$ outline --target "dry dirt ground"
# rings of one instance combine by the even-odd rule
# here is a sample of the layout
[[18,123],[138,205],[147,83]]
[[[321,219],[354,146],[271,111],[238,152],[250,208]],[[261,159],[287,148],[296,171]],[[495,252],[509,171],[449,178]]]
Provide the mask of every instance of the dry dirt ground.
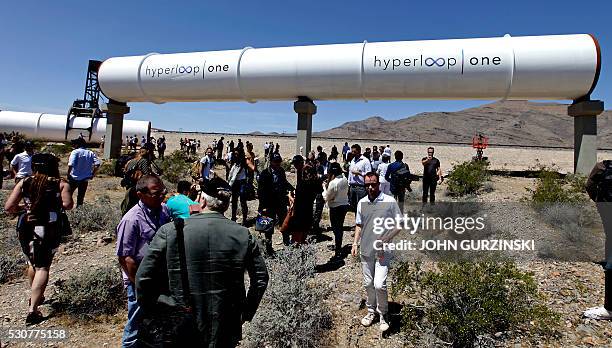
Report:
[[[563,263],[531,261],[519,263],[520,268],[533,272],[548,305],[561,315],[562,321],[561,336],[550,341],[532,343],[520,338],[497,342],[500,346],[513,347],[543,346],[562,347],[612,346],[612,322],[600,322],[582,318],[580,313],[587,308],[600,305],[603,300],[604,277],[600,267],[590,263],[582,262]],[[333,328],[326,338],[323,346],[334,347],[399,347],[412,345],[404,343],[396,325],[392,327],[390,335],[381,338],[375,325],[369,328],[362,327],[359,322],[366,310],[360,305],[365,297],[359,261],[349,256],[339,269],[317,274],[316,280],[333,288],[333,293],[326,301],[333,311]],[[123,310],[113,316],[100,318],[92,322],[81,322],[61,315],[53,316],[35,327],[40,328],[65,328],[71,334],[67,340],[58,342],[7,342],[3,339],[1,347],[30,347],[45,346],[68,347],[119,347],[127,310]],[[53,283],[59,279],[65,279],[82,270],[95,266],[104,265],[117,266],[113,243],[107,244],[101,241],[106,232],[75,235],[74,241],[62,247],[54,260],[51,270],[50,286],[46,290],[46,299],[52,299],[54,291]],[[27,281],[22,277],[0,285],[0,321],[3,328],[23,328],[29,293]],[[521,156],[537,156],[540,160],[564,164],[562,168],[571,163],[572,153],[568,152],[499,149],[499,154],[488,153],[499,167],[506,163],[513,168],[527,169],[531,162]],[[534,185],[534,179],[499,177],[494,177],[492,181],[493,192],[482,194],[479,199],[483,201],[518,201],[528,193],[525,189]],[[118,206],[124,193],[118,178],[99,176],[92,181],[85,201],[93,201],[97,195],[106,194]],[[444,166],[453,158],[457,159],[463,156],[471,156],[472,149],[453,148],[438,147],[438,155]],[[334,253],[327,248],[333,237],[332,232],[324,232],[330,241],[317,242],[318,264],[325,264]],[[413,147],[409,160],[414,167],[426,146]],[[417,202],[420,183],[415,183],[415,192],[408,195],[407,200]],[[288,156],[291,142],[281,139],[281,149],[286,149],[283,155]],[[259,150],[265,138],[249,137]],[[346,227],[354,224],[354,215],[349,213],[345,222]],[[351,244],[352,232],[346,231],[343,244]],[[255,202],[249,202],[249,216],[255,216]],[[275,249],[281,249],[280,234],[275,234]],[[445,183],[438,190],[440,200],[449,199],[444,197]],[[325,209],[322,225],[329,226],[328,214]],[[50,305],[42,305],[43,314],[51,314]],[[13,185],[5,183],[3,190],[8,190]],[[13,229],[5,229],[0,233],[13,233]],[[166,137],[172,145],[172,137],[166,133]],[[295,181],[294,174],[288,174],[289,179]],[[398,318],[395,314],[392,322],[397,323]],[[331,141],[323,145],[329,149]],[[390,301],[401,301],[391,297]]]
[[[573,172],[573,151],[525,148],[492,147],[484,151],[491,164],[491,169],[502,170],[514,170],[521,171],[536,167],[538,164],[557,167],[559,171],[567,173]],[[239,137],[244,141],[248,140],[254,144],[254,152],[259,155],[263,155],[263,146],[265,142],[280,143],[280,152],[283,158],[291,158],[295,153],[295,138],[287,137],[259,136],[242,136],[223,134],[153,132],[152,136],[156,138],[162,135],[167,139],[167,153],[180,148],[178,139],[187,137],[200,140],[202,145],[201,152],[212,143],[213,139],[219,140],[222,135],[226,143],[233,139],[236,144]],[[360,144],[362,151],[367,147],[386,145],[390,145],[392,150],[401,150],[404,154],[404,160],[414,173],[421,174],[422,170],[421,159],[426,156],[428,144],[417,145],[395,142],[403,139],[389,139],[383,143],[374,143],[348,140],[349,146],[356,142]],[[471,159],[475,154],[475,150],[469,146],[454,146],[435,145],[435,155],[441,162],[442,170],[446,172],[451,169],[452,165]],[[337,146],[339,153],[345,141],[314,138],[312,142],[312,150],[320,144],[328,155],[333,145]],[[612,158],[612,152],[598,151],[598,160]],[[437,141],[446,141],[443,137]]]

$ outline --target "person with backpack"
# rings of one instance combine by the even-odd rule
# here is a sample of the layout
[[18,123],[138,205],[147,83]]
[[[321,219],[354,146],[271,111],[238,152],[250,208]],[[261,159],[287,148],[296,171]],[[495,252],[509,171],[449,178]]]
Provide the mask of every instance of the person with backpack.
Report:
[[[31,288],[31,293],[26,320],[26,324],[37,324],[45,319],[37,307],[44,302],[44,294],[49,278],[49,271],[55,252],[59,246],[62,233],[67,226],[67,219],[63,219],[65,210],[73,209],[73,202],[69,184],[60,178],[59,169],[59,159],[51,154],[34,154],[31,160],[33,175],[26,178],[16,184],[5,204],[5,210],[12,213],[20,213],[17,228],[18,237],[22,250],[28,259],[28,269],[27,273]],[[19,203],[23,200],[23,204]]]
[[75,149],[71,152],[68,163],[68,171],[67,175],[71,190],[71,195],[78,189],[76,206],[79,207],[84,203],[84,199],[88,186],[89,180],[93,178],[99,168],[101,163],[94,152],[85,148],[86,144],[85,140],[81,138],[77,138],[72,141],[72,144]]
[[138,198],[135,188],[136,184],[141,177],[145,175],[153,175],[160,176],[162,173],[161,169],[154,163],[154,156],[151,150],[145,147],[140,149],[136,157],[128,162],[124,171],[124,176],[120,185],[126,188],[126,194],[121,204],[121,212],[124,216],[131,208],[137,204]]
[[405,193],[406,190],[411,191],[410,185],[411,181],[410,180],[411,176],[409,166],[402,162],[403,158],[403,152],[399,150],[394,152],[395,161],[389,165],[384,176],[386,181],[389,182],[389,190],[398,204],[402,213],[404,209]]
[[434,157],[434,148],[430,146],[427,150],[427,156],[422,159],[423,168],[423,193],[422,202],[427,204],[428,196],[431,204],[435,204],[435,194],[436,188],[438,184],[442,183],[443,178],[440,166],[440,161]]
[[598,320],[612,320],[612,285],[612,254],[612,160],[605,160],[600,162],[596,163],[589,176],[586,185],[586,190],[589,196],[596,204],[597,209],[601,218],[605,235],[605,259],[602,263],[605,274],[605,295],[604,306],[591,308],[584,312],[585,317]]

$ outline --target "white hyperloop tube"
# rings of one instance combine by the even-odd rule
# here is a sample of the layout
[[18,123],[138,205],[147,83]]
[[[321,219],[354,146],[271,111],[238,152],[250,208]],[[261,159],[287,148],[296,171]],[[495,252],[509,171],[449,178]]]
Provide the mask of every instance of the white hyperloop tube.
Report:
[[[71,128],[79,128],[81,129],[70,129],[66,140],[66,116],[42,113],[15,112],[13,111],[0,111],[0,130],[4,132],[17,132],[25,136],[30,139],[35,139],[53,141],[62,141],[76,139],[81,133],[87,138],[90,134],[81,128],[88,128],[92,125],[91,118],[83,117],[76,117],[72,116],[69,123]],[[143,136],[148,137],[150,133],[151,125],[150,121],[127,120],[123,120],[123,140],[127,136],[132,136],[136,135],[140,138]],[[91,141],[93,143],[100,143],[102,137],[106,132],[106,118],[94,118],[93,123]]]
[[593,36],[585,34],[571,35],[534,36],[370,43],[264,48],[248,48],[240,50],[166,54],[109,58],[101,64],[98,77],[101,89],[108,98],[123,102],[224,101],[294,100],[299,96],[306,96],[314,100],[369,99],[564,99],[573,100],[590,94],[597,83],[601,63],[599,45]]

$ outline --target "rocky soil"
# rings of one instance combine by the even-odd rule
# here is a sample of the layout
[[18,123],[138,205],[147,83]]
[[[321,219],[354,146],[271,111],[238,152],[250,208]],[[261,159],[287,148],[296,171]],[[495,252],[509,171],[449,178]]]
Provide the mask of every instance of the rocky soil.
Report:
[[[604,278],[600,266],[587,262],[558,262],[524,261],[519,263],[520,268],[533,272],[549,307],[561,315],[562,321],[559,336],[548,340],[527,338],[528,333],[515,333],[514,337],[508,337],[506,332],[495,336],[497,346],[514,347],[548,346],[553,347],[593,347],[612,346],[612,322],[600,322],[582,318],[582,313],[586,308],[602,305]],[[365,295],[362,285],[361,267],[358,260],[348,256],[341,267],[317,274],[316,280],[331,287],[333,292],[328,301],[333,313],[333,328],[325,340],[327,347],[391,347],[418,346],[405,340],[399,330],[397,313],[405,298],[390,298],[393,324],[389,334],[382,337],[375,326],[366,329],[360,325],[360,319],[366,312],[363,303]],[[56,342],[9,342],[0,337],[2,347],[33,347],[44,346],[67,347],[119,347],[126,316],[126,309],[113,316],[102,317],[92,322],[83,322],[52,313],[50,305],[46,304],[42,306],[43,313],[51,317],[34,328],[66,328],[70,335],[67,340]],[[54,282],[71,276],[91,267],[102,265],[117,266],[113,243],[104,238],[109,232],[76,234],[71,241],[63,245],[57,255],[52,266],[50,284],[46,291],[47,303],[53,300]],[[0,322],[3,328],[23,328],[29,293],[27,281],[22,277],[0,285]],[[492,191],[481,195],[478,200],[493,202],[516,202],[526,195],[525,187],[533,187],[534,179],[499,177],[494,177],[492,181]],[[571,152],[507,150],[501,151],[496,163],[500,166],[504,163],[524,169],[531,160],[522,158],[527,154],[534,155],[550,161],[571,163]],[[110,196],[114,205],[118,206],[125,192],[118,186],[119,178],[100,176],[91,181],[86,200],[91,202],[98,196],[104,194]],[[457,159],[471,153],[471,149],[439,147],[439,156],[447,168],[451,159]],[[328,247],[332,242],[333,234],[329,231],[324,233],[326,241],[321,241],[316,244],[318,252],[318,264],[325,265],[333,253]],[[413,167],[417,167],[416,161],[426,146],[420,146],[408,158]],[[420,183],[415,183],[415,191],[406,198],[414,203],[419,201]],[[7,221],[1,232],[3,237],[12,232],[13,221]],[[249,202],[249,216],[255,217],[256,202]],[[450,199],[441,193],[446,189],[443,183],[438,189],[440,201]],[[352,232],[346,231],[344,242],[347,248],[352,240]],[[346,227],[354,224],[354,215],[349,213],[345,222]],[[280,234],[276,234],[274,248],[282,249]],[[328,215],[324,212],[323,227],[329,226]],[[12,185],[5,183],[3,190],[6,195]],[[283,147],[289,151],[289,140]],[[290,173],[289,180],[295,180],[294,175]],[[166,135],[169,142],[175,140]],[[260,148],[257,140],[251,140]],[[517,156],[511,161],[510,156]]]

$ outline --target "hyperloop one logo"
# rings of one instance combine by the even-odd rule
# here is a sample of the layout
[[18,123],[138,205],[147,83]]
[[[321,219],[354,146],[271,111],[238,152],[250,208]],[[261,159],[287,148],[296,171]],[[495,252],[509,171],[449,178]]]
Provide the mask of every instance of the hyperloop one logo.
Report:
[[462,49],[457,56],[447,56],[421,55],[410,57],[382,57],[374,56],[373,64],[374,68],[382,69],[384,71],[392,71],[406,69],[426,68],[450,70],[455,69],[463,75],[465,67],[488,66],[499,66],[502,62],[501,57],[484,55],[482,56],[466,56]]

